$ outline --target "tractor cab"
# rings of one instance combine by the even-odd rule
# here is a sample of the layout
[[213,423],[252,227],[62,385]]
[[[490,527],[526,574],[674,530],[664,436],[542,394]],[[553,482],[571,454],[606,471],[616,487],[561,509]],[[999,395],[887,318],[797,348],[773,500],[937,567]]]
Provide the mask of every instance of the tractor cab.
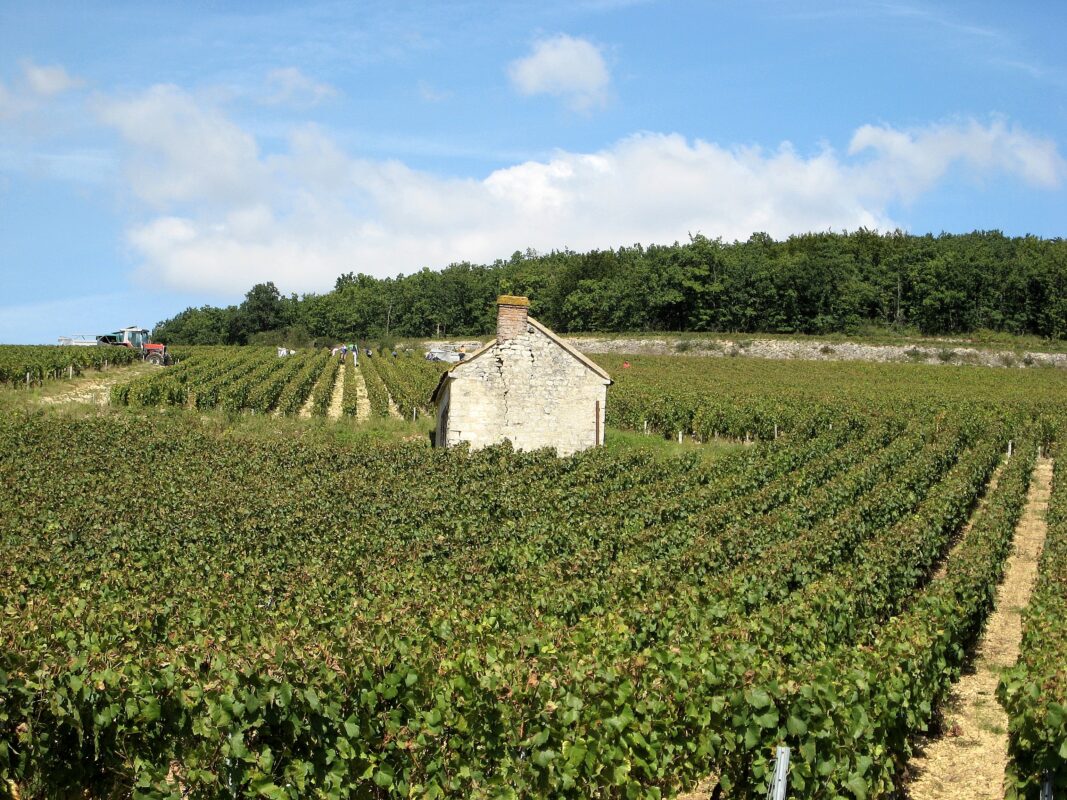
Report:
[[148,330],[134,326],[130,326],[114,332],[97,337],[99,343],[104,344],[124,346],[134,349],[142,350],[144,345],[148,342]]
[[137,326],[128,326],[117,331],[96,337],[98,344],[103,345],[122,346],[140,351],[145,360],[160,365],[169,364],[171,360],[164,344],[155,344],[150,342],[148,329],[141,328]]

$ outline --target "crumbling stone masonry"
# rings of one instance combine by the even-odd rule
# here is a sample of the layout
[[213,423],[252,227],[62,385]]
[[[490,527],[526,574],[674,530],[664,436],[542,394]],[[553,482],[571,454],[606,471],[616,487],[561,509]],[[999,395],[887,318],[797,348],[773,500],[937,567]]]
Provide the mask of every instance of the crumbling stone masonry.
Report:
[[437,410],[436,445],[450,447],[465,441],[475,448],[510,440],[516,449],[527,450],[553,446],[561,456],[603,444],[607,385],[612,383],[609,374],[528,315],[529,302],[526,297],[503,296],[498,299],[497,338],[443,375],[433,397]]

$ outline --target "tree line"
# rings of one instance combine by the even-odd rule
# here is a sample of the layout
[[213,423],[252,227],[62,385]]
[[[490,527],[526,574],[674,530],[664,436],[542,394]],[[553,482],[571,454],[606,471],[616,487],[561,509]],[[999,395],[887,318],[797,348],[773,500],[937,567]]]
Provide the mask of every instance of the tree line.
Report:
[[778,241],[761,232],[744,241],[730,243],[696,234],[688,242],[590,251],[516,252],[511,258],[484,265],[457,262],[439,271],[427,268],[413,274],[381,279],[355,272],[338,277],[332,292],[283,296],[271,282],[254,286],[238,306],[189,308],[156,325],[155,339],[170,344],[309,343],[350,339],[485,335],[495,329],[495,298],[502,293],[529,296],[532,315],[559,332],[684,331],[819,334],[856,331],[871,326],[937,335],[987,330],[1060,339],[1067,337],[1067,240],[1006,236],[998,231],[916,236],[899,231],[884,233],[863,229],[849,233],[809,233]]

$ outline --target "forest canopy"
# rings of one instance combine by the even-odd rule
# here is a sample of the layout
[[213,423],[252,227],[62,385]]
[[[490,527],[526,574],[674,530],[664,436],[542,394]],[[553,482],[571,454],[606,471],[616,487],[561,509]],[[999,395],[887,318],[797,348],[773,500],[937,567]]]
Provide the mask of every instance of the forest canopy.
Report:
[[532,315],[560,332],[685,331],[819,334],[854,331],[867,326],[915,330],[924,334],[956,334],[982,329],[1060,339],[1067,337],[1067,242],[1060,238],[1008,237],[998,231],[916,236],[898,231],[882,233],[862,229],[851,233],[810,233],[778,241],[758,232],[745,241],[729,243],[696,235],[689,242],[591,251],[520,252],[489,265],[454,263],[439,271],[426,268],[413,274],[381,279],[355,272],[338,277],[332,292],[283,296],[272,282],[254,286],[238,306],[189,308],[155,326],[155,339],[170,344],[239,344],[394,337],[475,336],[491,333],[495,324],[494,299],[500,294],[529,295]]

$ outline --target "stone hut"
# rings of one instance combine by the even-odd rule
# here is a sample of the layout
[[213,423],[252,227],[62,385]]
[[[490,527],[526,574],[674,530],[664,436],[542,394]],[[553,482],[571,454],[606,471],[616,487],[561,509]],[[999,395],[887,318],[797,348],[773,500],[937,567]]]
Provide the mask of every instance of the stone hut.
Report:
[[553,446],[561,456],[603,444],[607,386],[613,382],[604,370],[527,314],[530,304],[526,297],[502,296],[498,300],[497,337],[444,374],[432,396],[437,418],[435,444],[448,447],[468,441],[473,449],[509,440],[516,449],[529,450]]

